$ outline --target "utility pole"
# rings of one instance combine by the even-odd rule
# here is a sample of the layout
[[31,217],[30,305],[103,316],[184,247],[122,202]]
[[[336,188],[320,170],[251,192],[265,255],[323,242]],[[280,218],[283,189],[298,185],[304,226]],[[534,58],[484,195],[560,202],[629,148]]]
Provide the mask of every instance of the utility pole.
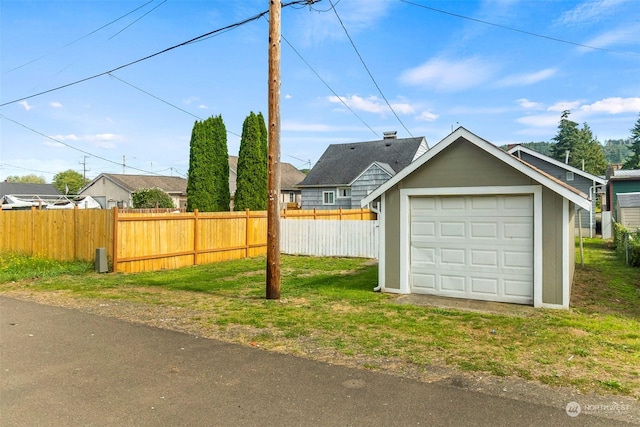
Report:
[[267,242],[266,291],[266,299],[280,299],[280,292],[281,273],[280,266],[280,208],[279,204],[280,192],[280,93],[281,80],[280,73],[281,0],[270,0],[269,15],[269,50],[268,73],[268,119],[269,123],[268,134],[268,173]]
[[79,163],[83,165],[83,178],[86,182],[86,174],[87,170],[86,165],[87,164],[86,159],[90,156],[83,156],[83,161]]

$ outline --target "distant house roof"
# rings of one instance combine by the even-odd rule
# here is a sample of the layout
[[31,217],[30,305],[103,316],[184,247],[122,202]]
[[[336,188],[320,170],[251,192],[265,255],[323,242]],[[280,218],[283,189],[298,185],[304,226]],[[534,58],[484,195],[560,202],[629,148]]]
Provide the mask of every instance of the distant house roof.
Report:
[[281,191],[287,191],[294,190],[298,189],[297,184],[304,180],[306,176],[304,173],[291,164],[287,163],[281,163]]
[[623,179],[631,179],[640,178],[640,170],[636,169],[632,170],[618,169],[620,170],[614,170],[610,178]]
[[640,208],[640,193],[637,192],[633,193],[617,193],[618,205],[621,208]]
[[606,180],[603,178],[582,170],[561,162],[553,158],[540,153],[536,151],[521,145],[516,145],[509,148],[508,153],[518,157],[517,152],[521,152],[525,153],[571,172],[572,172],[576,175],[582,176],[592,181],[594,181],[600,184],[605,184]]
[[187,184],[187,179],[180,177],[145,175],[113,174],[102,173],[84,188],[88,187],[101,178],[109,179],[117,185],[130,192],[134,192],[143,188],[158,188],[169,194],[186,194]]
[[62,193],[55,188],[52,184],[38,184],[22,183],[0,182],[0,197],[7,195],[61,195]]
[[309,186],[348,185],[374,162],[387,165],[390,172],[397,173],[408,165],[416,158],[416,154],[423,154],[420,150],[422,144],[426,147],[426,141],[424,137],[400,138],[399,139],[391,138],[366,142],[339,144],[332,144],[328,147],[303,181],[299,183],[300,187]]

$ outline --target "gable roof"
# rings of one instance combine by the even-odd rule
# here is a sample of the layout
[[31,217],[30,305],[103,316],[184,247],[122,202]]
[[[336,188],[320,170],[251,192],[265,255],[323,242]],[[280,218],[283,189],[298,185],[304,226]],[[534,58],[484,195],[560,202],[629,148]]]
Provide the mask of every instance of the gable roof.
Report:
[[403,169],[415,159],[416,155],[421,153],[421,144],[427,145],[424,137],[412,137],[414,138],[386,139],[366,142],[339,144],[330,144],[303,181],[299,183],[299,187],[312,186],[327,186],[348,185],[367,168],[374,162],[386,163],[395,174]]
[[6,195],[60,195],[63,194],[51,184],[16,183],[10,182],[0,182],[0,197]]
[[515,153],[519,151],[525,153],[549,163],[566,170],[572,172],[576,175],[582,176],[591,181],[594,181],[600,184],[605,184],[606,180],[601,177],[592,174],[569,165],[561,162],[553,158],[537,152],[521,145],[517,145],[508,150],[508,153],[518,157]]
[[297,184],[306,178],[306,174],[298,169],[290,163],[280,163],[281,171],[280,169],[281,177],[281,191],[288,190],[293,190],[298,189]]
[[365,206],[373,201],[414,171],[443,151],[459,139],[463,139],[479,148],[522,173],[584,209],[590,211],[592,207],[587,195],[576,189],[527,163],[472,133],[463,127],[459,127],[419,158],[389,180],[380,186],[361,201],[361,206]]
[[159,188],[169,194],[186,194],[187,184],[187,179],[180,177],[145,175],[113,174],[102,173],[81,190],[89,187],[100,179],[105,178],[122,188],[130,192],[134,192],[143,188]]
[[633,193],[617,193],[618,205],[621,208],[636,208],[640,207],[640,193],[635,192]]

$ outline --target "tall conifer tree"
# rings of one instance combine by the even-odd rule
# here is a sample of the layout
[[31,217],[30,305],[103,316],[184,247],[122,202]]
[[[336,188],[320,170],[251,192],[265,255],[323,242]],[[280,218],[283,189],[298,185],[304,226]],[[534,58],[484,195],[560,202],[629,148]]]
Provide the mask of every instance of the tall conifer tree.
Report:
[[187,191],[187,211],[197,210],[204,212],[228,211],[230,206],[228,154],[226,130],[222,117],[220,115],[216,117],[211,117],[203,121],[196,121],[193,128],[190,145],[190,152]]
[[266,210],[267,206],[267,142],[266,129],[262,115],[251,112],[244,120],[238,160],[236,191],[234,201],[234,210],[240,211],[245,209],[256,210]]

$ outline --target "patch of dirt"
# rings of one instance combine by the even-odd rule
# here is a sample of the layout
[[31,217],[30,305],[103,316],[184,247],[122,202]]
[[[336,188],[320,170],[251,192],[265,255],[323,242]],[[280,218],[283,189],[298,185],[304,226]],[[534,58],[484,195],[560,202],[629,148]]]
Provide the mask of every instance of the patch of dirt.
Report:
[[[553,387],[515,377],[502,377],[481,373],[471,373],[450,368],[442,361],[434,361],[430,364],[416,364],[392,358],[357,355],[346,355],[332,348],[319,346],[314,336],[303,336],[285,340],[281,332],[274,329],[234,325],[220,327],[207,320],[205,312],[176,306],[155,305],[123,300],[95,299],[77,299],[69,292],[31,292],[23,288],[2,293],[9,297],[78,310],[94,314],[176,331],[200,337],[256,347],[261,347],[265,350],[294,355],[332,364],[375,371],[396,376],[518,400],[564,409],[569,402],[577,402],[584,408],[621,408],[625,410],[592,411],[587,413],[601,417],[629,422],[640,425],[640,404],[633,397],[584,394],[570,388]],[[182,299],[193,302],[193,296],[188,293],[182,295],[172,290],[173,301],[178,303]],[[575,328],[575,336],[585,332]],[[255,341],[255,336],[264,336],[259,342]]]

